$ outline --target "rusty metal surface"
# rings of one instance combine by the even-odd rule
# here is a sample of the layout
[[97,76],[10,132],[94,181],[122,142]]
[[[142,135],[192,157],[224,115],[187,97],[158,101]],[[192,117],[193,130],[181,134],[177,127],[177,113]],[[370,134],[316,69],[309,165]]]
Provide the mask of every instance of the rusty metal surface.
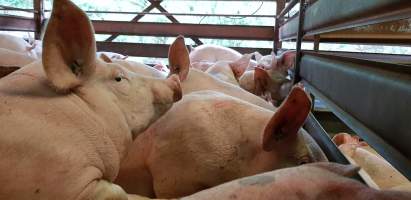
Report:
[[[179,24],[180,23],[174,16],[170,15],[166,15],[167,18],[173,23]],[[155,7],[162,13],[168,13],[168,11],[163,7],[159,4],[155,5]],[[204,44],[200,41],[197,37],[191,37],[192,40],[198,45]],[[153,3],[154,1],[152,0],[148,0]]]
[[281,12],[279,13],[277,18],[281,18],[285,16],[284,15],[290,11],[298,2],[300,0],[291,0],[287,5],[285,8],[281,9]]
[[305,8],[306,10],[305,4],[305,0],[301,0],[299,1],[300,5],[299,10],[298,16],[299,14],[299,22],[298,26],[299,26],[297,35],[296,50],[295,67],[293,79],[293,83],[295,84],[301,81],[300,73],[300,67],[302,55],[301,48],[302,41],[304,36],[303,25],[304,27],[305,17]]
[[[112,42],[97,42],[97,47],[98,51],[110,51],[130,56],[145,57],[152,57],[167,58],[168,55],[169,45],[163,44],[150,44],[134,43]],[[268,48],[258,48],[236,47],[230,47],[242,53],[252,53],[258,51],[265,55],[270,54],[272,49]]]
[[36,25],[33,19],[21,17],[13,16],[2,15],[1,17],[0,15],[0,28],[1,30],[10,31],[28,31],[32,32],[36,30]]
[[263,40],[272,41],[274,37],[273,27],[269,26],[250,26],[228,25],[219,25],[197,24],[183,24],[161,23],[151,23],[147,22],[143,23],[122,22],[116,21],[93,21],[95,32],[99,34],[112,34],[116,33],[126,35],[162,36],[167,36],[174,37],[181,34],[187,37],[212,38],[231,39],[258,40]]
[[[346,29],[366,25],[409,18],[411,17],[411,1],[407,0],[364,0],[360,3],[356,0],[335,0],[331,1],[327,0],[319,0],[308,8],[306,12],[306,22],[304,26],[304,30],[307,35],[323,34],[324,33]],[[280,35],[283,40],[295,38],[298,27],[298,15],[290,20],[280,28]]]
[[[275,22],[274,31],[274,37],[273,50],[276,55],[278,51],[278,50],[282,48],[282,43],[280,42],[279,33],[279,26],[283,21],[283,19],[279,17],[280,18],[276,18]],[[278,16],[283,9],[284,9],[285,5],[285,0],[278,0],[276,4],[276,15]]]
[[[143,10],[143,12],[149,12],[153,9],[154,9],[156,4],[155,3],[151,3],[150,5]],[[144,14],[138,14],[138,15],[134,17],[131,21],[132,22],[138,22],[141,18],[145,16]],[[112,41],[120,35],[118,34],[115,34],[111,35],[108,39],[107,37],[106,41]],[[159,1],[158,3],[160,3]]]
[[34,31],[35,39],[39,41],[42,33],[41,32],[43,24],[44,16],[44,4],[43,6],[44,1],[42,0],[33,0],[34,9],[35,11],[34,15],[35,27],[35,33]]
[[409,121],[411,118],[411,107],[409,103],[411,100],[411,68],[407,66],[398,65],[338,56],[309,52],[305,52],[301,64],[301,75],[310,92],[324,101],[333,112],[381,155],[409,179],[411,179],[411,149],[409,146],[411,125]]

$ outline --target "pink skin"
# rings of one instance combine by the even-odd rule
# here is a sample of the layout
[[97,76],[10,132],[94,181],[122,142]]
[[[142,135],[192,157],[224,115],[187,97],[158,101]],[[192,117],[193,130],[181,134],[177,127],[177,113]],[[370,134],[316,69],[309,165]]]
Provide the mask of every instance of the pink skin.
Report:
[[339,133],[333,137],[333,140],[337,145],[344,155],[350,158],[366,172],[377,185],[381,189],[388,189],[399,186],[409,184],[408,180],[390,164],[365,142],[361,141],[358,136],[352,136],[346,133]]
[[[207,45],[201,45],[195,48],[194,49],[194,50],[190,52],[190,60],[192,64],[192,68],[193,67],[202,71],[205,71],[215,63],[219,61],[233,62],[238,60],[243,56],[240,53],[230,48],[217,45],[205,44]],[[255,62],[251,62],[250,64],[251,66],[255,66]]]
[[[316,157],[319,148],[313,149],[307,144],[312,142],[305,133],[299,129],[309,111],[310,104],[305,92],[297,88],[289,100],[275,112],[263,109],[235,98],[216,92],[208,91],[194,92],[183,96],[183,100],[175,104],[167,113],[136,139],[126,159],[122,162],[120,172],[115,182],[123,187],[127,192],[151,197],[168,198],[175,198],[190,194],[234,179],[284,167],[293,166],[303,163],[323,160],[322,156]],[[283,133],[278,135],[280,129]]]
[[206,73],[211,75],[216,78],[225,82],[238,86],[239,84],[238,80],[244,73],[249,65],[251,57],[251,55],[247,54],[242,56],[241,57],[241,58],[235,61],[218,61],[215,63],[205,71]]
[[107,57],[111,60],[125,60],[129,57],[121,54],[120,54],[112,52],[98,52],[97,51],[96,56],[102,58],[104,54],[106,58]]
[[127,194],[118,186],[110,182],[117,176],[121,159],[125,157],[128,147],[136,137],[170,108],[175,101],[181,99],[181,91],[178,76],[170,76],[167,80],[139,75],[130,71],[126,67],[113,63],[106,63],[96,58],[94,32],[90,22],[84,12],[68,0],[54,1],[52,14],[45,33],[43,59],[18,70],[0,80],[0,119],[1,123],[0,146],[0,199],[18,199],[22,200],[43,199],[127,199]]
[[0,48],[9,50],[23,55],[28,56],[34,59],[40,59],[41,57],[41,42],[37,41],[35,41],[31,44],[27,42],[22,38],[17,37],[12,35],[4,34],[0,34]]
[[274,106],[260,98],[246,91],[239,87],[220,80],[209,75],[201,71],[196,69],[190,68],[190,61],[188,51],[186,47],[184,42],[184,38],[181,36],[179,36],[170,47],[169,53],[170,73],[173,74],[178,74],[180,78],[182,86],[183,94],[188,94],[192,92],[204,90],[211,90],[220,92],[243,100],[259,106],[270,110],[274,110],[276,108]]
[[0,78],[18,69],[35,61],[35,59],[29,56],[13,51],[6,49],[4,49],[0,48]]
[[239,78],[239,83],[242,88],[256,95],[261,97],[277,106],[287,95],[290,90],[292,85],[291,81],[287,79],[287,70],[292,68],[294,64],[295,52],[291,51],[288,51],[278,56],[273,55],[265,56],[256,56],[258,63],[257,67],[247,71]]
[[352,166],[348,166],[332,163],[315,163],[297,167],[282,169],[232,181],[197,193],[187,197],[182,198],[182,200],[201,200],[216,199],[225,200],[232,199],[245,200],[249,199],[264,200],[276,199],[281,200],[353,200],[400,200],[411,199],[411,193],[406,192],[388,191],[381,191],[370,188],[357,181],[346,177],[354,174],[359,169]]

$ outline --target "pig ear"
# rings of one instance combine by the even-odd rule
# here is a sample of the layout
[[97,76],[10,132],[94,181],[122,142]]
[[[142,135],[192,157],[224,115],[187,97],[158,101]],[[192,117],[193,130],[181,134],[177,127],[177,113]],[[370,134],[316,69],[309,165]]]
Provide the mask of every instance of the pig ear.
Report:
[[69,0],[60,0],[53,3],[53,10],[46,29],[43,45],[43,55],[42,59],[43,65],[47,78],[56,89],[61,90],[68,90],[80,85],[84,81],[90,77],[95,72],[96,58],[96,46],[94,36],[94,31],[91,23],[85,13],[81,10]]
[[338,146],[348,142],[350,140],[351,136],[347,133],[339,133],[335,135],[334,136],[332,139],[333,142]]
[[298,87],[294,87],[289,95],[277,110],[266,126],[263,135],[263,139],[262,144],[265,151],[272,151],[277,144],[284,139],[285,139],[297,136],[298,131],[304,123],[310,111],[311,105],[311,101],[309,97],[302,88]]
[[244,54],[241,58],[234,62],[229,63],[229,65],[231,68],[237,80],[241,77],[246,70],[249,65],[249,64],[251,60],[252,54]]
[[100,57],[100,60],[101,58],[104,62],[108,63],[112,63],[111,57],[110,59],[105,53],[101,53],[99,57]]
[[276,58],[276,69],[278,69],[282,71],[286,71],[294,66],[296,54],[296,51],[286,51]]
[[360,169],[360,167],[359,166],[351,165],[352,164],[346,165],[336,163],[328,162],[316,162],[318,163],[307,164],[307,166],[311,166],[320,168],[337,174],[343,176],[347,177],[351,177],[355,175]]
[[268,91],[270,77],[267,71],[258,67],[256,67],[254,73],[254,77],[255,95],[260,96],[266,91]]
[[190,63],[189,54],[184,41],[184,37],[182,36],[178,36],[174,42],[171,45],[169,49],[168,59],[169,59],[170,72],[169,76],[173,74],[178,74],[179,77],[181,81],[184,81],[188,75]]

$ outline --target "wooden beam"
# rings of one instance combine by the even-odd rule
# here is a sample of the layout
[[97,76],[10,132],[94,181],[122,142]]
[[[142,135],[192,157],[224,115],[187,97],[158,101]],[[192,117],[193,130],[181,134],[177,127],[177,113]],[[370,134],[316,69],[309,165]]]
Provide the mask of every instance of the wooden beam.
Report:
[[210,38],[232,39],[255,40],[260,40],[273,41],[274,33],[272,26],[250,26],[228,25],[181,24],[163,23],[151,23],[147,22],[143,23],[137,23],[114,21],[93,21],[95,32],[99,34],[112,34],[133,35],[156,36],[165,36],[174,37],[179,35],[183,35],[187,37]]

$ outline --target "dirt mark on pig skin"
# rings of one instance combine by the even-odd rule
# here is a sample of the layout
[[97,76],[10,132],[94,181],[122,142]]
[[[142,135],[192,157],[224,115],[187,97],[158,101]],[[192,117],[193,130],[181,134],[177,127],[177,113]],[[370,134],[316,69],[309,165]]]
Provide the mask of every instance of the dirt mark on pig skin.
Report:
[[267,184],[271,183],[275,181],[275,177],[263,175],[259,176],[257,176],[244,179],[239,181],[239,184],[243,186],[248,186],[252,185],[263,186]]

